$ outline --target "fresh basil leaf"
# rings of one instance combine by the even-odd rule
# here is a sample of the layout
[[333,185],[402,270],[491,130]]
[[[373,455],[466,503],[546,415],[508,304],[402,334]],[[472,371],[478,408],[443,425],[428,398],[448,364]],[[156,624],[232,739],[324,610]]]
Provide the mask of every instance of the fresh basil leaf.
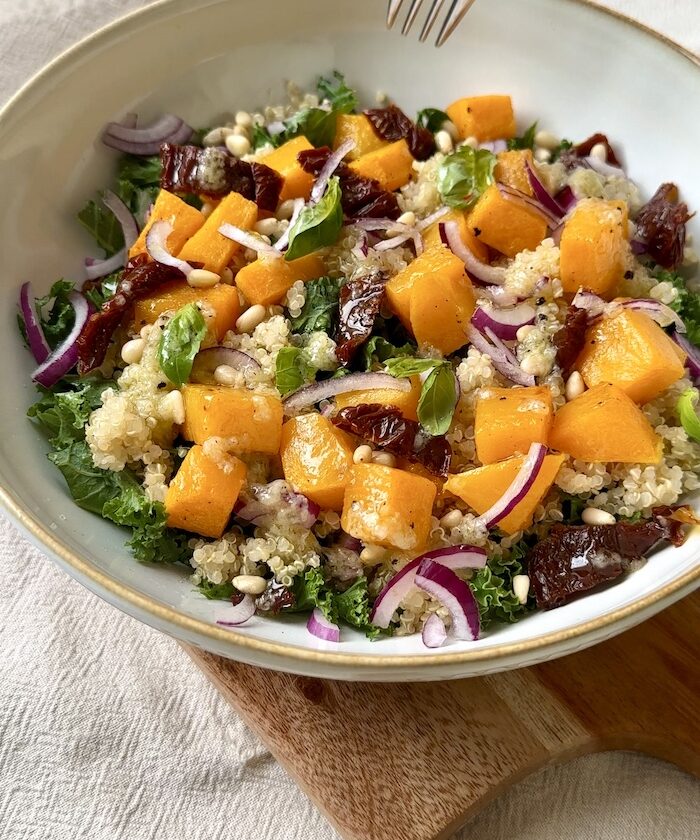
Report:
[[112,256],[124,247],[124,239],[121,226],[113,213],[100,202],[90,200],[77,215],[78,219],[93,237],[99,247],[103,249],[106,257]]
[[380,365],[391,359],[410,356],[414,356],[417,348],[409,342],[401,346],[396,346],[382,336],[372,336],[362,347],[360,351],[360,357],[365,370],[370,370],[376,365]]
[[161,164],[160,156],[156,155],[144,157],[126,154],[119,160],[117,181],[129,182],[138,187],[151,187],[160,186]]
[[108,300],[114,296],[116,288],[122,273],[121,269],[114,272],[96,283],[84,292],[85,297],[98,309]]
[[434,359],[407,357],[387,358],[385,365],[386,372],[395,377],[400,378],[420,374],[426,371],[430,371],[446,364],[444,361]]
[[337,239],[343,224],[343,213],[341,205],[341,191],[338,176],[332,176],[329,181],[325,194],[315,205],[308,205],[302,210],[289,235],[289,246],[285,255],[286,260],[291,261],[307,255],[321,248],[333,245]]
[[359,104],[356,92],[347,85],[343,74],[337,71],[333,71],[332,77],[328,79],[320,77],[317,84],[318,94],[321,99],[327,99],[330,103],[333,110],[338,113],[350,114],[356,111]]
[[295,391],[314,378],[317,370],[309,364],[302,350],[296,347],[283,347],[278,353],[276,359],[276,365],[275,380],[277,389],[283,397]]
[[497,157],[486,149],[476,149],[466,146],[447,156],[438,168],[437,185],[444,203],[452,207],[470,208],[494,181],[493,174]]
[[179,387],[187,382],[191,371],[194,359],[207,332],[206,321],[195,303],[191,303],[180,309],[167,325],[161,334],[158,351],[159,364],[168,379]]
[[316,331],[322,331],[330,335],[334,332],[338,314],[339,302],[339,291],[343,280],[329,277],[320,277],[305,284],[306,297],[300,315],[291,320],[292,331],[296,333],[310,333]]
[[511,138],[507,141],[507,146],[508,150],[534,149],[535,137],[538,124],[536,120],[525,132],[522,136]]
[[432,436],[444,435],[450,427],[458,398],[454,374],[449,364],[442,364],[430,373],[423,384],[417,410],[418,419],[422,427]]
[[337,116],[337,112],[333,110],[329,111],[318,108],[304,108],[285,121],[285,130],[279,139],[284,142],[301,135],[305,136],[314,147],[325,146],[332,146],[335,135]]
[[695,388],[690,388],[683,392],[677,402],[677,411],[683,427],[690,438],[700,442],[700,418],[697,413],[696,407],[700,398],[700,392]]
[[423,127],[434,133],[441,130],[443,124],[450,119],[447,113],[438,109],[432,108],[426,108],[419,111],[417,115],[416,122],[419,126]]

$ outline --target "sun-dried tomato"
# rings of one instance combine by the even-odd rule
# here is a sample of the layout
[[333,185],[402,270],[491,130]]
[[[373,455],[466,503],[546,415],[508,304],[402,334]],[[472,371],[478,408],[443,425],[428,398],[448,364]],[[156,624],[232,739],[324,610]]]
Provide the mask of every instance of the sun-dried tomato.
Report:
[[269,613],[276,615],[295,606],[296,600],[294,593],[282,584],[274,580],[271,580],[262,594],[256,600],[256,607],[258,611]]
[[596,133],[574,147],[575,154],[580,158],[589,156],[594,146],[601,144],[605,146],[606,152],[606,162],[612,166],[621,167],[621,164],[606,135],[601,133]]
[[385,286],[388,279],[387,275],[374,268],[369,273],[347,281],[340,289],[338,326],[336,338],[336,355],[343,365],[347,365],[361,345],[370,338],[383,299]]
[[556,348],[556,361],[564,373],[568,373],[575,363],[585,343],[585,337],[588,321],[587,311],[571,305],[567,311],[564,325],[553,335],[553,343]]
[[341,409],[330,420],[340,428],[356,435],[369,442],[382,447],[398,457],[420,464],[433,474],[443,477],[448,475],[451,458],[451,448],[445,436],[430,437],[425,435],[417,422],[404,417],[398,408],[376,404],[362,404]]
[[78,373],[83,375],[100,366],[103,362],[114,332],[134,303],[148,295],[166,283],[184,279],[184,275],[179,269],[156,262],[148,262],[147,255],[138,255],[132,259],[122,273],[114,294],[97,312],[91,315],[77,341],[78,359]]
[[636,219],[637,229],[636,238],[645,243],[646,253],[660,265],[668,269],[675,269],[682,261],[686,235],[686,223],[691,217],[686,204],[678,201],[678,189],[673,183],[664,183],[658,189],[650,201],[642,207]]
[[392,104],[385,108],[364,110],[364,112],[378,137],[389,142],[395,142],[401,139],[405,139],[413,157],[419,160],[427,160],[435,151],[435,143],[433,135],[429,130],[416,124],[399,108]]
[[284,178],[276,171],[262,163],[256,162],[250,164],[254,187],[254,200],[260,209],[274,213],[277,207],[282,189],[284,185]]

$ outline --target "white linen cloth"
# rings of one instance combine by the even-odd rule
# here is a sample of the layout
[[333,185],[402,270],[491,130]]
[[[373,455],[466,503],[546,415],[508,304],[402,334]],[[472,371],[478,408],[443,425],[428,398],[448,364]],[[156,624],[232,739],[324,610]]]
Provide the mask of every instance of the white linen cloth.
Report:
[[[109,607],[58,570],[0,518],[0,750],[0,839],[72,840],[85,837],[94,840],[292,840],[336,840],[338,836],[172,640]],[[688,840],[698,837],[699,783],[671,766],[635,754],[606,754],[587,758],[532,776],[496,801],[456,835],[455,840]],[[4,102],[24,80],[65,47],[122,13],[147,3],[135,0],[0,0],[0,102]],[[610,0],[606,3],[651,25],[700,53],[700,9],[697,1]]]

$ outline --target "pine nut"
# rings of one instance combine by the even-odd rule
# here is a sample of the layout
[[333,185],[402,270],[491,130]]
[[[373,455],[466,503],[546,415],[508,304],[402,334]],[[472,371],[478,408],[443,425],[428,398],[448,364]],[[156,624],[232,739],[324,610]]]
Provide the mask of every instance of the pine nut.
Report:
[[394,468],[396,465],[396,461],[395,457],[391,453],[385,452],[375,452],[372,456],[372,463]]
[[386,93],[381,90],[377,90],[375,97],[375,100],[378,105],[383,105],[388,101],[388,97]]
[[559,145],[560,141],[553,133],[545,130],[541,130],[536,133],[534,138],[536,146],[552,151]]
[[279,221],[275,218],[267,218],[259,221],[255,224],[254,231],[261,235],[269,237],[278,235],[279,229]]
[[440,127],[442,131],[444,131],[449,134],[454,143],[458,142],[460,138],[458,129],[454,123],[450,120],[445,120]]
[[136,338],[126,342],[123,346],[121,352],[121,357],[126,364],[132,364],[137,363],[141,360],[146,344],[145,340],[142,338]]
[[462,145],[469,146],[473,148],[477,148],[479,144],[478,139],[474,136],[469,136],[463,141]]
[[602,162],[607,162],[607,149],[604,143],[597,143],[592,147],[590,152],[590,156],[593,157]]
[[532,355],[529,355],[520,361],[520,366],[523,371],[528,374],[537,376],[542,375],[542,367],[539,359]]
[[372,461],[373,449],[368,445],[359,445],[353,453],[353,462],[357,464],[362,463],[368,463]]
[[232,285],[234,280],[233,272],[230,268],[226,267],[222,270],[221,278],[221,282],[227,285]]
[[551,152],[544,148],[537,148],[534,152],[534,158],[537,162],[542,163],[548,163],[551,158]]
[[573,371],[566,382],[565,390],[565,394],[567,401],[573,400],[585,392],[585,384],[581,374],[577,371]]
[[267,587],[267,581],[262,577],[254,575],[238,575],[232,579],[233,586],[240,592],[251,595],[259,595],[263,593]]
[[225,143],[228,150],[235,157],[240,158],[249,153],[251,148],[251,144],[247,137],[237,135],[232,133],[225,138]]
[[237,136],[246,137],[244,138],[249,139],[249,134],[248,129],[240,125],[236,125],[233,129],[232,133]]
[[277,220],[288,220],[292,217],[295,205],[293,199],[287,199],[279,204],[276,213]]
[[401,214],[397,220],[397,224],[402,224],[411,227],[415,226],[416,222],[416,217],[414,211],[407,211]]
[[359,557],[361,562],[367,564],[375,564],[381,561],[386,556],[386,551],[383,547],[375,545],[366,545],[360,553]]
[[444,154],[448,154],[452,152],[454,148],[453,140],[448,131],[440,130],[434,134],[435,141],[438,151]]
[[514,575],[512,580],[513,586],[513,591],[520,604],[526,604],[529,592],[530,584],[530,579],[528,575],[519,574],[521,575]]
[[191,287],[204,289],[213,287],[220,282],[220,275],[214,272],[203,269],[192,269],[187,278],[188,283]]
[[440,524],[444,529],[451,529],[460,525],[463,520],[463,514],[457,509],[453,509],[441,517]]
[[524,325],[517,330],[516,334],[516,338],[518,342],[522,342],[534,329],[534,325]]
[[212,213],[215,208],[214,204],[210,202],[206,201],[202,204],[200,211],[202,215],[205,219]]
[[582,511],[582,519],[585,524],[592,525],[612,525],[616,523],[616,518],[611,514],[598,508],[588,507]]
[[160,406],[160,411],[161,415],[172,419],[172,422],[178,425],[182,425],[185,421],[185,413],[183,397],[179,390],[173,390],[162,399]]
[[219,146],[224,144],[227,137],[233,133],[233,129],[226,126],[222,126],[213,129],[205,135],[202,142],[204,146]]
[[253,120],[249,112],[241,111],[236,112],[234,120],[236,124],[247,128],[251,127],[253,123]]
[[266,319],[267,313],[265,307],[261,304],[255,304],[248,309],[240,316],[236,322],[236,330],[240,333],[252,333],[255,328]]
[[213,377],[216,384],[233,387],[239,383],[239,374],[236,369],[226,364],[223,364],[216,367],[214,371]]

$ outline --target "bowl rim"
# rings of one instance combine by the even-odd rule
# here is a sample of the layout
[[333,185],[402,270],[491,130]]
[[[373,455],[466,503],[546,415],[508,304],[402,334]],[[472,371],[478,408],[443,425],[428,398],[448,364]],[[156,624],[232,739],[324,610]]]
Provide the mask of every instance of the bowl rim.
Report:
[[[700,565],[662,587],[631,603],[563,630],[552,631],[525,641],[507,643],[494,648],[468,649],[453,653],[411,654],[367,654],[321,651],[289,643],[263,640],[188,616],[118,581],[72,550],[28,512],[12,490],[0,485],[0,506],[38,545],[57,557],[72,571],[95,584],[97,593],[105,591],[115,597],[117,605],[127,604],[167,625],[173,625],[188,634],[204,637],[227,646],[239,647],[269,655],[322,665],[359,667],[363,669],[385,669],[453,665],[500,660],[526,653],[540,652],[577,638],[583,640],[588,636],[636,615],[643,619],[645,611],[669,598],[676,600],[691,591],[695,582],[700,583]],[[60,53],[22,85],[0,110],[0,124],[6,120],[25,98],[61,65],[71,62],[119,29],[139,18],[159,15],[182,0],[157,0],[147,6],[136,9],[108,23]],[[676,42],[639,21],[616,10],[601,6],[592,0],[566,0],[570,3],[610,17],[636,29],[676,52],[700,71],[700,58]],[[198,0],[203,6],[214,5],[222,0]]]

